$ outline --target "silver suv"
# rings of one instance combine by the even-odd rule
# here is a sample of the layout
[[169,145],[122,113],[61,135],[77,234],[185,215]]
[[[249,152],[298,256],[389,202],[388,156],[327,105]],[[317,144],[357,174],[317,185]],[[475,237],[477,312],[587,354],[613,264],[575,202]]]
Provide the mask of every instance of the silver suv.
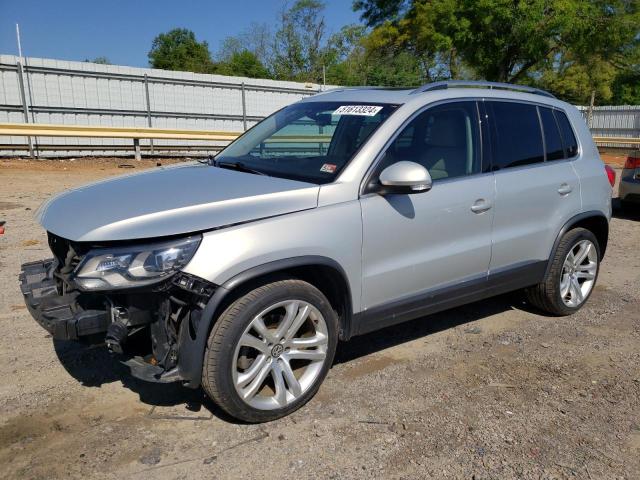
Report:
[[202,386],[216,403],[234,417],[251,423],[273,420],[297,410],[315,394],[331,366],[338,341],[515,289],[525,289],[531,304],[553,315],[569,315],[581,308],[593,290],[607,244],[612,192],[602,161],[578,110],[545,92],[513,85],[473,82],[444,82],[413,89],[338,89],[292,104],[262,121],[209,161],[175,166],[104,181],[63,193],[44,204],[36,215],[48,233],[53,259],[23,265],[21,288],[33,317],[55,338],[106,344],[130,369],[132,375],[153,382],[180,382],[193,389]]

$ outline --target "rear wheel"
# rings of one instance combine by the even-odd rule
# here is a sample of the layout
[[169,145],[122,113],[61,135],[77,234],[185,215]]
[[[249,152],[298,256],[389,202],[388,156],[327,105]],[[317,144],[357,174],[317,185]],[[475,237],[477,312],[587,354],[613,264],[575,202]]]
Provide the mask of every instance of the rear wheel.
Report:
[[580,309],[590,296],[598,276],[600,255],[600,248],[596,238],[592,232],[583,228],[576,228],[566,233],[559,243],[548,272],[543,282],[527,290],[527,297],[530,303],[542,310],[555,315],[569,315]]
[[228,413],[238,419],[249,422],[265,422],[285,416],[299,408],[314,396],[332,364],[337,342],[338,318],[324,295],[312,285],[299,280],[283,280],[259,287],[238,299],[225,310],[216,323],[210,335],[204,361],[203,376],[203,387],[216,403]]

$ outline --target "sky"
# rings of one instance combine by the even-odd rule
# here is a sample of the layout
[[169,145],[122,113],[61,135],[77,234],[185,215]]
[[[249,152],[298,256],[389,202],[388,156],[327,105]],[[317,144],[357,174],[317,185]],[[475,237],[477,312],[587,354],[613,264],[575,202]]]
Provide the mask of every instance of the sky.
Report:
[[[19,23],[22,42],[23,56],[81,61],[102,56],[107,57],[113,64],[143,67],[148,66],[147,54],[156,35],[177,27],[192,29],[199,41],[206,40],[209,44],[210,50],[215,54],[224,38],[244,31],[253,22],[266,23],[274,29],[278,13],[285,0],[211,0],[207,1],[179,0],[0,0],[0,54],[18,54],[14,24]],[[352,0],[326,0],[325,18],[329,34],[339,30],[343,25],[359,22],[359,15],[351,10]]]

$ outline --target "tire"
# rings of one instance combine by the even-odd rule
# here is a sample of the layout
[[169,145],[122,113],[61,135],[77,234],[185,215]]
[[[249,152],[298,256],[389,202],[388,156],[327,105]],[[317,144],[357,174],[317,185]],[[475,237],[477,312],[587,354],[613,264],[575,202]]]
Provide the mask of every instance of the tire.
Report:
[[629,201],[620,200],[620,205],[622,212],[628,215],[630,215],[635,213],[640,212],[640,206],[639,204],[635,204]]
[[[601,256],[599,244],[594,234],[589,230],[582,228],[576,228],[567,232],[560,241],[552,257],[550,267],[543,281],[536,285],[525,290],[528,301],[535,307],[550,314],[560,316],[571,315],[580,309],[587,301],[593,291],[598,276]],[[578,245],[587,245],[583,242],[590,242],[595,250],[584,261],[585,265],[577,268],[575,274],[567,274],[565,267],[565,261],[569,261],[568,256],[570,252],[582,252],[578,249]],[[581,277],[578,281],[583,280],[579,294],[573,295],[577,291],[570,285],[571,295],[583,299],[575,304],[568,299],[568,295],[563,296],[561,288],[564,279],[573,275],[587,275],[587,268],[593,277],[588,280]],[[593,256],[595,260],[595,267],[589,259]],[[591,281],[587,289],[585,282]],[[568,281],[572,285],[572,280]]]
[[[285,416],[300,408],[314,396],[332,365],[338,339],[338,319],[328,300],[317,288],[302,280],[288,279],[273,282],[254,289],[236,300],[221,314],[210,333],[204,358],[202,384],[205,391],[219,407],[235,418],[248,423],[268,422]],[[263,387],[255,387],[261,381]]]

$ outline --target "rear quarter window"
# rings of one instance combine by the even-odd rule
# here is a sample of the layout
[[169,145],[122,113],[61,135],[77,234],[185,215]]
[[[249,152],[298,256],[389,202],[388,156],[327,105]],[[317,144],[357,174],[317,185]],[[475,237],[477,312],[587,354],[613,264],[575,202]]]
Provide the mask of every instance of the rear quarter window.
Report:
[[569,120],[564,112],[555,109],[553,112],[559,125],[567,158],[572,158],[578,154],[578,144]]

